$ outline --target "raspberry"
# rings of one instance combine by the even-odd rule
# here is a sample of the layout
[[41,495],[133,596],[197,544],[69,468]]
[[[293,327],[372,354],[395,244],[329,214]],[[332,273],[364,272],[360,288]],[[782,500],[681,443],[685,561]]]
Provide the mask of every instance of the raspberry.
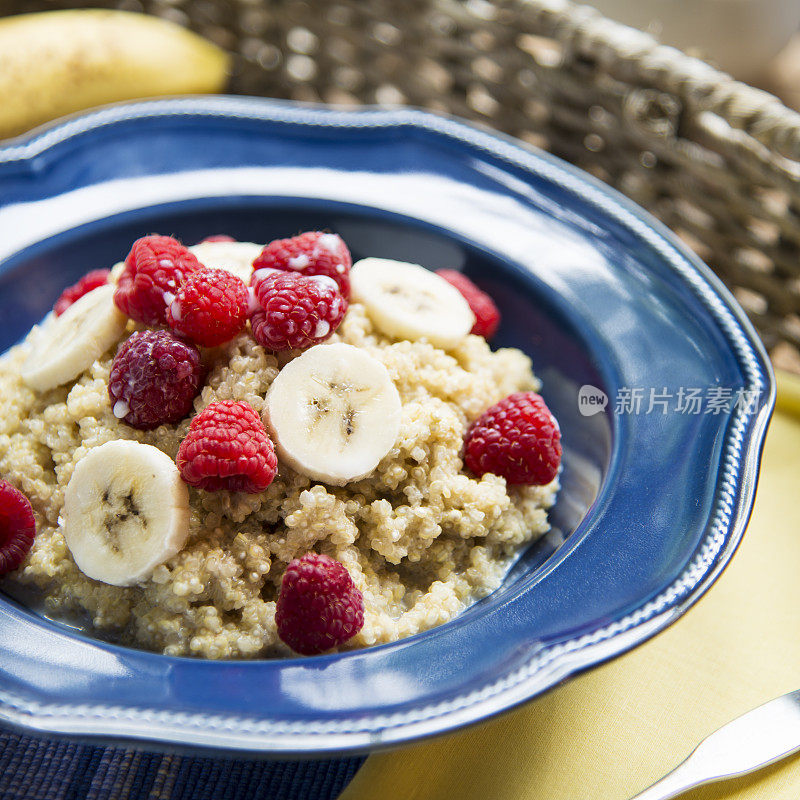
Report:
[[504,477],[509,484],[543,485],[549,483],[557,474],[561,457],[560,429],[557,422],[539,395],[533,392],[519,392],[511,395],[490,408],[470,427],[465,438],[465,461],[468,468],[479,477],[488,472]]
[[264,348],[273,351],[308,348],[329,338],[340,324],[347,310],[348,304],[332,280],[325,276],[304,277],[298,274],[282,272],[271,272],[267,277],[255,282],[255,291],[259,306],[253,312],[250,318],[253,336]]
[[222,490],[257,493],[267,488],[274,478],[277,470],[277,460],[272,442],[257,412],[246,402],[222,401],[211,404],[193,419],[186,437],[181,444],[177,456],[177,465],[185,482],[193,486],[210,491]]
[[298,273],[305,276],[326,275],[336,281],[340,291],[345,300],[349,301],[350,295],[349,271],[352,264],[350,252],[341,237],[335,234],[314,231],[303,233],[292,238],[275,240],[266,245],[259,256],[253,262],[253,270],[274,269]]
[[308,655],[321,653],[350,639],[364,626],[364,604],[361,592],[356,588],[348,571],[341,563],[327,556],[311,552],[289,563],[283,577],[276,607],[276,622],[280,638],[297,653]]
[[234,242],[237,240],[229,235],[223,234],[216,234],[205,237],[200,243],[211,242]]
[[134,320],[150,325],[166,324],[166,309],[187,277],[201,266],[196,257],[183,245],[171,237],[152,235],[137,239],[125,261],[125,267],[120,276],[114,296],[114,302],[121,311]]
[[244,326],[247,320],[249,299],[248,289],[241,279],[224,270],[202,267],[188,276],[167,309],[167,321],[172,329],[185,335],[197,344],[208,347],[217,346],[233,338]]
[[119,348],[110,371],[108,389],[114,415],[133,427],[146,430],[155,428],[162,424],[178,422],[189,414],[203,378],[203,370],[198,349],[192,344],[181,340],[168,331],[147,331],[133,333]]
[[31,504],[27,497],[5,480],[0,480],[0,577],[18,568],[31,548],[34,540],[35,532],[35,522]]
[[94,289],[106,284],[110,274],[110,270],[104,269],[99,269],[91,271],[85,275],[76,283],[65,289],[55,303],[53,309],[54,315],[59,316],[71,305],[83,296]]
[[435,272],[447,281],[457,289],[467,301],[477,320],[471,330],[472,334],[481,336],[488,340],[493,337],[500,322],[501,314],[491,297],[479,288],[468,278],[462,273],[452,269],[440,269]]

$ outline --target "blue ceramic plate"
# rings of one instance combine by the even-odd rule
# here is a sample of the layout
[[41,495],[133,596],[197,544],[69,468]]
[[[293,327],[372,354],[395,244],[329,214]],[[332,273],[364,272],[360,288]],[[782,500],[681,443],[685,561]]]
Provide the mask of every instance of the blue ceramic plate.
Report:
[[576,673],[640,644],[681,616],[717,578],[742,536],[752,503],[761,449],[775,393],[764,351],[742,312],[716,278],[652,218],[611,190],[550,156],[460,122],[410,110],[342,112],[254,99],[209,97],[118,105],[64,123],[0,150],[0,351],[14,343],[49,309],[63,287],[88,270],[116,262],[136,237],[152,231],[176,234],[189,243],[215,231],[259,242],[311,228],[330,228],[345,237],[356,259],[369,254],[462,269],[496,298],[504,317],[496,342],[529,352],[564,434],[564,473],[551,536],[528,550],[500,589],[449,624],[400,642],[357,652],[303,659],[217,663],[167,657],[100,643],[0,596],[0,720],[17,728],[75,735],[284,754],[322,754],[371,749],[453,729],[515,706]]

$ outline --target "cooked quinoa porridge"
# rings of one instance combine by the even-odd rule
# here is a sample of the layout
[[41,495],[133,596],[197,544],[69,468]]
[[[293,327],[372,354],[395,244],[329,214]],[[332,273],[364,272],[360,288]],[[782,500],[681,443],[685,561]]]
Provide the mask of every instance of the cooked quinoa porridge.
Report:
[[[36,533],[24,560],[5,577],[6,586],[33,589],[52,618],[84,619],[100,637],[167,654],[217,659],[283,656],[388,643],[446,622],[499,586],[515,554],[549,529],[547,515],[558,490],[559,429],[553,420],[544,471],[523,480],[490,468],[496,453],[477,433],[483,424],[508,439],[509,413],[490,413],[494,406],[540,398],[529,358],[517,349],[492,349],[484,336],[473,333],[485,314],[453,276],[404,272],[412,266],[370,258],[351,267],[345,246],[335,234],[307,234],[264,246],[209,240],[187,251],[176,241],[165,258],[159,236],[115,267],[99,286],[77,296],[59,317],[50,316],[0,361],[0,478],[31,501]],[[336,585],[348,585],[341,636],[308,645],[304,626],[329,634],[332,623],[289,608],[291,591],[304,592],[302,563],[321,570],[333,562],[307,558],[318,553],[345,567]],[[98,308],[105,316],[101,352],[69,370],[51,366],[65,338],[57,329],[71,313],[81,337],[97,321]],[[175,379],[177,397],[136,396],[150,366],[139,361],[145,351]],[[164,307],[149,308],[134,274],[160,264],[178,276],[156,292]],[[108,475],[118,462],[123,473],[145,464],[119,497]],[[312,308],[312,321],[286,322],[276,304],[282,297],[292,309]],[[227,270],[223,301],[202,305],[221,270]],[[151,463],[158,487],[140,484]],[[229,302],[234,311],[223,319],[218,310]],[[281,592],[286,592],[284,610],[275,615]]]

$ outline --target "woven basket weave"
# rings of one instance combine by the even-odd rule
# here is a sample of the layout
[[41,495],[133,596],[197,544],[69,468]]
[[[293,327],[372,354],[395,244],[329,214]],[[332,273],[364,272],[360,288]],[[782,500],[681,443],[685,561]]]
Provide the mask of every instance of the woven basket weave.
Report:
[[777,365],[800,370],[800,117],[771,95],[737,82],[701,61],[661,45],[648,35],[609,21],[590,8],[562,0],[277,0],[129,0],[81,3],[52,0],[5,0],[8,13],[87,5],[113,7],[156,14],[189,26],[236,55],[232,92],[344,104],[410,104],[477,120],[553,152],[598,176],[650,210],[676,232],[720,275],[750,315]]

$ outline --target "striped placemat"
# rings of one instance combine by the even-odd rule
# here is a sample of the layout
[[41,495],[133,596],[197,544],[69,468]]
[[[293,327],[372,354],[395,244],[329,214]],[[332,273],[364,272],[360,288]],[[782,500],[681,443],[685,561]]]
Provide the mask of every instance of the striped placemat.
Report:
[[354,776],[364,758],[303,761],[271,761],[252,759],[199,758],[112,747],[95,746],[60,740],[41,739],[0,731],[0,799],[5,800],[257,800],[334,800]]

